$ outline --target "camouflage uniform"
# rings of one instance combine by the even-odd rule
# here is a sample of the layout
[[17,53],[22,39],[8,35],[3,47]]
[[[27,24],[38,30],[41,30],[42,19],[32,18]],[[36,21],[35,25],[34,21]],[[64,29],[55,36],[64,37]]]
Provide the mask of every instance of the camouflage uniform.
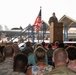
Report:
[[8,73],[10,69],[13,69],[13,62],[12,58],[6,58],[4,62],[0,63],[0,75],[6,75],[7,71]]
[[0,63],[4,61],[2,54],[0,52]]
[[18,72],[13,72],[9,74],[6,75],[26,75],[24,73]]
[[6,58],[4,62],[0,63],[0,75],[26,75],[24,73],[20,72],[13,72],[13,59],[11,58]]
[[62,67],[58,67],[56,68],[50,72],[44,75],[76,75],[76,72],[75,72],[71,70],[65,66],[60,66]]
[[4,70],[3,74],[1,71],[0,75],[26,75],[24,73],[20,72],[13,72],[13,69],[10,69],[5,72]]

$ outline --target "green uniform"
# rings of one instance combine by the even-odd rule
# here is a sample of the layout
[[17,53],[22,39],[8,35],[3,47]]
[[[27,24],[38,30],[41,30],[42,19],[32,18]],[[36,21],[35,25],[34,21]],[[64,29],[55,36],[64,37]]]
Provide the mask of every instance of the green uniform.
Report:
[[71,70],[65,66],[60,66],[62,67],[58,67],[52,70],[52,71],[45,75],[76,75],[76,72],[75,72]]

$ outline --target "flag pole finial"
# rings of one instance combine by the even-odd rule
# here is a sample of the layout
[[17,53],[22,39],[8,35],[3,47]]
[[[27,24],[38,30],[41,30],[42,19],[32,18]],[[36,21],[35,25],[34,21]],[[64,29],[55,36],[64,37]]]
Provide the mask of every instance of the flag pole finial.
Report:
[[42,6],[40,6],[40,8],[41,10]]

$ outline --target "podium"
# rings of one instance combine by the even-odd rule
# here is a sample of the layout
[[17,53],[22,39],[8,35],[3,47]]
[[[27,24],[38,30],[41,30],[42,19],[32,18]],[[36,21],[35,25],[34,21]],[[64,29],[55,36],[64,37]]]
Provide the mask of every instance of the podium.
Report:
[[51,22],[50,27],[50,42],[53,43],[56,41],[63,42],[63,23],[57,23]]

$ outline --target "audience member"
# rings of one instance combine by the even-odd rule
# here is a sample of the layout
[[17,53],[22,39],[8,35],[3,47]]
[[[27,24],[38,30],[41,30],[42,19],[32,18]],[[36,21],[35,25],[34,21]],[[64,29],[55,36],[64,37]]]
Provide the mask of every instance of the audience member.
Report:
[[14,49],[14,51],[15,55],[19,53],[20,51],[19,47],[17,43],[13,43],[12,46]]
[[13,70],[11,73],[11,74],[15,75],[13,74],[25,75],[25,74],[27,70],[28,60],[27,56],[21,53],[18,54],[14,57]]
[[74,43],[71,45],[76,47],[76,43]]
[[29,42],[26,42],[26,48],[28,48],[32,50],[33,51],[32,45],[31,42],[27,41]]
[[6,75],[7,72],[9,72],[9,70],[13,68],[13,60],[14,52],[14,48],[12,46],[8,45],[6,45],[3,50],[3,51],[5,58],[4,62],[0,63],[0,75]]
[[64,48],[65,46],[66,45],[62,42],[61,41],[58,45],[58,48]]
[[4,75],[26,75],[25,72],[25,71],[27,67],[27,61],[28,59],[26,58],[28,57],[23,54],[20,53],[18,54],[14,57],[13,68],[8,70],[10,71],[5,74],[1,74]]
[[67,53],[68,51],[68,56],[69,60],[68,67],[69,68],[74,71],[76,72],[76,47],[72,46],[70,46],[66,48]]
[[[33,65],[31,66],[36,65],[36,63],[37,63],[35,59],[35,55],[34,52],[32,53],[28,56],[28,65]],[[40,46],[43,46],[41,44],[37,44],[35,49]],[[48,64],[48,59],[46,55],[46,59],[45,63]]]
[[58,48],[54,51],[53,56],[53,58],[52,59],[55,64],[55,69],[54,69],[50,72],[44,75],[76,75],[76,72],[73,71],[66,66],[68,61],[68,55],[67,51],[64,50],[64,48]]
[[55,41],[54,45],[55,43],[55,49],[58,48],[59,44],[59,41]]
[[48,44],[48,51],[47,49],[48,56],[52,57],[53,56],[53,52],[54,50],[52,48],[52,44]]
[[40,46],[42,46],[42,44],[38,44],[37,43],[36,48]]
[[36,65],[36,61],[34,55],[34,53],[31,53],[28,57],[28,65],[31,66]]
[[34,52],[32,51],[34,51],[32,47],[31,42],[26,42],[26,47],[24,51],[21,52],[28,56],[32,53]]
[[43,41],[41,44],[45,50],[47,50],[46,45],[47,44]]
[[35,49],[37,45],[38,44],[34,44],[32,47],[35,51]]
[[65,43],[64,48],[65,50],[68,46],[69,48],[69,45]]
[[46,51],[43,47],[39,46],[39,47],[35,49],[35,57],[37,64],[28,68],[27,73],[27,75],[42,75],[52,70],[53,67],[49,65],[48,65],[45,63],[46,59]]
[[47,52],[48,62],[49,65],[53,65],[52,58],[54,49],[53,51],[52,46],[52,44],[48,44],[48,48]]

